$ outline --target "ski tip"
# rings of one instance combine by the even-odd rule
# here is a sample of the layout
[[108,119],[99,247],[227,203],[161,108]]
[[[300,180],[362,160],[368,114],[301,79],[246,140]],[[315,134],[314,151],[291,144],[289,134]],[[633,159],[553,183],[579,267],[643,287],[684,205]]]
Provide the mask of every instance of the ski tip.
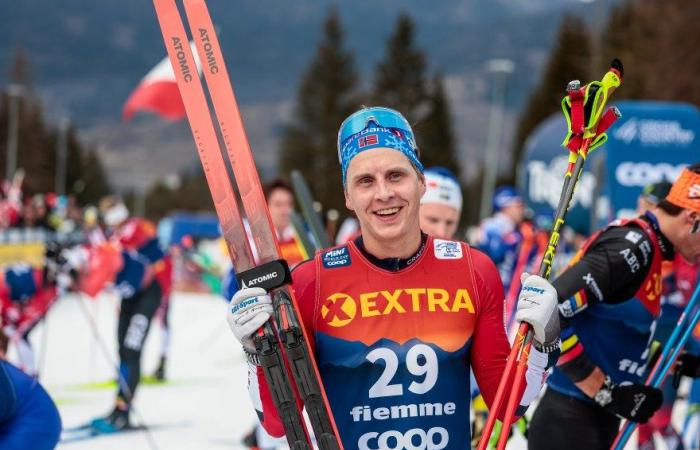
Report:
[[615,70],[619,73],[620,77],[624,77],[624,72],[623,65],[620,59],[616,58],[614,58],[611,62],[610,64],[611,68]]

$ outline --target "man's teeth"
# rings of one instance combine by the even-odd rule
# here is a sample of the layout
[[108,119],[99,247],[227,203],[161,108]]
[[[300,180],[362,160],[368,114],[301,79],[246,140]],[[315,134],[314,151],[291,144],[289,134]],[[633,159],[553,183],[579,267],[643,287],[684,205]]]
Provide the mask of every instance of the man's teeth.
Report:
[[389,208],[383,209],[376,211],[376,214],[381,215],[390,215],[395,213],[399,211],[399,208],[397,207],[393,207],[395,208]]

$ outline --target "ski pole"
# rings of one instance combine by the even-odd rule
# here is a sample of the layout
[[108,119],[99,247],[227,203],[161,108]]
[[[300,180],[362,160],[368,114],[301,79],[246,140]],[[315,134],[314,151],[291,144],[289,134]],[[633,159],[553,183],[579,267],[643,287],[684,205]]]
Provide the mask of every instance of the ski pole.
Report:
[[293,170],[291,174],[292,184],[303,215],[312,232],[315,240],[320,249],[327,248],[331,246],[329,238],[321,221],[319,215],[313,207],[313,197],[306,181],[301,173],[297,170]]
[[[118,363],[112,358],[109,350],[105,342],[102,338],[95,318],[89,312],[86,306],[83,293],[79,292],[76,295],[78,304],[82,313],[89,325],[94,339],[108,364],[116,371],[118,384],[128,398],[130,408],[141,424],[146,424],[142,415],[133,403],[133,393],[128,385],[127,381],[121,371]],[[160,450],[151,431],[145,426],[142,431],[149,447],[153,450]]]
[[[675,362],[690,336],[695,327],[700,319],[700,308],[697,307],[700,302],[700,283],[698,283],[692,297],[683,311],[677,322],[676,326],[664,347],[661,354],[647,377],[645,384],[650,386],[659,388],[665,380],[671,367]],[[625,421],[611,447],[611,450],[622,450],[638,424],[631,421]],[[684,323],[690,314],[693,316],[684,328]]]
[[[538,274],[546,279],[549,277],[561,230],[588,153],[603,143],[607,137],[604,132],[621,114],[616,108],[610,108],[603,114],[603,109],[611,92],[621,84],[623,70],[621,62],[616,59],[611,62],[611,67],[600,82],[592,82],[580,89],[580,82],[571,82],[567,88],[568,94],[561,103],[569,126],[569,131],[564,141],[564,145],[571,150],[575,146],[575,156],[570,152],[568,165],[548,245],[541,262]],[[519,328],[496,393],[479,445],[477,450],[486,450],[498,415],[504,402],[506,406],[505,414],[497,446],[498,450],[504,450],[516,409],[519,403],[533,337],[531,326],[523,321]],[[589,95],[593,105],[589,110],[590,115],[585,123],[584,105],[589,99]],[[505,390],[512,385],[509,397],[505,401]]]
[[307,232],[302,219],[296,211],[292,211],[290,215],[290,220],[296,236],[301,244],[304,254],[304,259],[308,259],[313,256],[316,250],[320,249],[313,244]]

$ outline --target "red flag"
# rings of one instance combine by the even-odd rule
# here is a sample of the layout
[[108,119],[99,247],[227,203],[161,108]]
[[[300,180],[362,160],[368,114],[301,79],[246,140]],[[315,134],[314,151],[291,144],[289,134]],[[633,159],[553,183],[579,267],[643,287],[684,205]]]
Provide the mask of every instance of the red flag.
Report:
[[[158,63],[142,80],[126,101],[123,110],[123,121],[129,121],[137,111],[149,111],[167,120],[180,120],[186,117],[186,112],[178,88],[172,66],[167,56]],[[201,65],[196,53],[194,42],[190,42],[195,58],[197,70],[201,75]]]

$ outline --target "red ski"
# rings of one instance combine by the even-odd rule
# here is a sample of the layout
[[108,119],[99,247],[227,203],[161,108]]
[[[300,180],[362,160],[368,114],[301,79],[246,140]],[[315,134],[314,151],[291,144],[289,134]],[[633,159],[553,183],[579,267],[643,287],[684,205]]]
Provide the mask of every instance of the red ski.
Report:
[[[307,412],[320,449],[337,450],[342,446],[319,375],[318,369],[307,344],[308,339],[298,317],[296,300],[287,286],[291,279],[287,264],[281,257],[259,178],[218,41],[205,2],[201,0],[184,0],[185,9],[193,38],[200,58],[219,126],[257,252],[260,265],[255,266],[246,236],[232,184],[218,142],[211,114],[190,49],[186,33],[175,0],[153,0],[169,56],[174,69],[194,138],[236,271],[242,286],[260,286],[272,293],[276,317],[259,330],[255,340],[268,385],[283,422],[290,448],[297,449],[311,448],[297,405],[286,367],[290,369]],[[289,363],[285,367],[284,355]],[[279,347],[282,342],[285,352]]]

